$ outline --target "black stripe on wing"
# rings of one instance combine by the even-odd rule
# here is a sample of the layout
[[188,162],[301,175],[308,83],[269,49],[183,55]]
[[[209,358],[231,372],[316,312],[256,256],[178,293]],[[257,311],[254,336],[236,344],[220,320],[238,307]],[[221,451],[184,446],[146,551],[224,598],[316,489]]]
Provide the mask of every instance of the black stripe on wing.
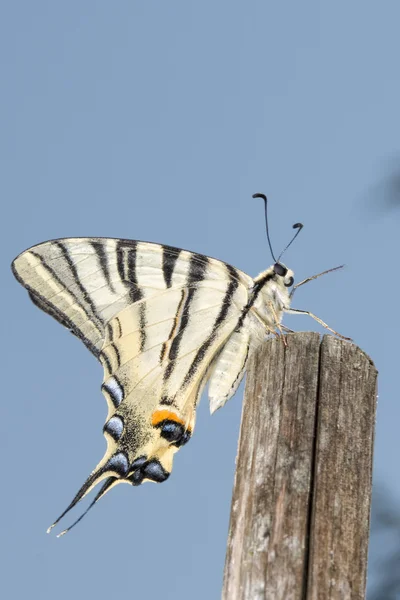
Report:
[[[164,382],[168,381],[175,367],[176,361],[178,355],[181,342],[186,329],[188,326],[190,318],[190,308],[197,290],[195,285],[205,279],[205,277],[208,265],[208,260],[200,262],[196,259],[196,255],[192,255],[190,258],[189,272],[187,281],[188,293],[184,305],[178,330],[172,341],[168,356],[169,361],[164,374]],[[180,309],[180,303],[177,308]]]
[[166,246],[162,246],[162,267],[165,284],[167,288],[170,288],[172,284],[172,278],[175,265],[180,253],[179,249],[177,252],[171,252],[170,247]]
[[117,268],[121,281],[127,284],[127,289],[131,302],[134,303],[142,299],[143,294],[139,287],[136,272],[137,250],[138,242],[131,240],[128,246],[127,241],[118,240],[116,245],[117,263]]
[[160,362],[163,362],[166,357],[167,349],[168,351],[168,346],[175,334],[183,312],[183,305],[187,292],[183,288],[181,292],[181,297],[178,304],[174,317],[172,326],[167,340],[163,343],[162,348],[160,354]]
[[218,330],[226,319],[230,308],[231,307],[234,294],[238,287],[238,281],[232,277],[234,269],[227,264],[227,270],[230,277],[230,282],[225,293],[219,314],[217,316],[210,334],[200,347],[184,379],[183,386],[186,387],[189,383],[196,372],[205,355],[217,336]]
[[243,309],[238,321],[235,331],[239,331],[243,325],[244,320],[252,306],[253,306],[259,294],[266,283],[271,280],[275,278],[275,272],[269,272],[257,281],[256,282],[253,288],[248,301],[246,305]]
[[134,243],[127,253],[127,275],[126,280],[131,284],[132,284],[130,296],[132,303],[136,302],[142,298],[143,294],[138,285],[136,270],[137,254],[137,243]]
[[[54,245],[60,249],[74,281],[82,294],[84,300],[90,307],[92,314],[92,321],[94,320],[100,327],[99,331],[102,332],[102,327],[104,322],[100,315],[98,314],[96,306],[90,295],[83,284],[76,267],[70,255],[68,250],[62,242],[58,242]],[[51,270],[55,277],[57,276],[45,261],[44,263],[47,269]],[[83,308],[81,301],[77,298],[77,303]],[[65,285],[58,279],[63,287],[67,289]]]
[[[124,242],[119,241],[116,248],[117,256],[117,267],[121,279],[126,285],[129,292],[129,297],[132,304],[133,304],[143,299],[144,295],[139,285],[137,275],[137,242],[133,241],[127,246]],[[139,310],[140,342],[140,350],[143,351],[146,341],[146,308],[144,303],[141,303]]]
[[104,245],[91,242],[90,244],[94,251],[98,259],[98,261],[104,275],[105,280],[108,286],[113,293],[115,293],[115,289],[112,281],[109,267],[108,262],[108,254],[105,250]]
[[30,298],[33,303],[44,312],[48,314],[69,330],[72,334],[79,338],[94,355],[97,359],[99,356],[99,351],[93,343],[83,335],[79,329],[75,325],[65,314],[58,310],[55,306],[51,304],[37,292],[31,289],[28,285],[21,282],[27,290]]
[[[17,272],[13,262],[12,267],[13,273],[17,280],[27,289],[29,296],[34,304],[39,308],[57,320],[60,324],[64,326],[83,342],[90,351],[98,358],[99,351],[93,343],[87,338],[84,335],[73,321],[65,315],[63,311],[53,304],[30,286],[24,280]],[[31,251],[29,252],[42,263],[41,264],[51,276],[54,281],[69,293],[76,303],[82,310],[87,317],[88,321],[91,321],[95,327],[100,332],[98,326],[92,321],[91,316],[78,300],[72,292],[66,288],[62,281],[55,272],[45,261],[42,256],[35,252]]]

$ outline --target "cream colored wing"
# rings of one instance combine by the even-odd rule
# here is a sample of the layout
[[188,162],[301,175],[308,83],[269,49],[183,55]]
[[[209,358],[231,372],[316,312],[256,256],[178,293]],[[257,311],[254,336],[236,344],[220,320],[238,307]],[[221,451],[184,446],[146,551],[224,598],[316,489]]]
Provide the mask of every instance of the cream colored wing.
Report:
[[265,338],[269,331],[255,315],[253,311],[249,310],[246,313],[245,309],[242,313],[243,316],[213,363],[209,379],[209,383],[208,392],[211,414],[223,406],[236,392],[244,376],[249,359],[258,346]]
[[106,324],[122,309],[142,299],[146,299],[170,288],[182,288],[203,280],[222,282],[232,279],[247,289],[252,286],[253,280],[244,273],[216,259],[168,246],[139,241],[102,238],[69,238],[45,242],[33,247],[19,255],[12,264],[14,275],[28,291],[34,303],[50,314],[69,329],[83,341],[97,358],[104,342]]
[[[210,372],[210,366],[218,354],[220,362],[224,355],[222,348],[237,327],[244,328],[243,311],[247,305],[252,281],[248,276],[224,263],[204,256],[156,244],[94,238],[58,240],[39,245],[20,255],[13,264],[14,273],[28,290],[35,303],[71,329],[101,361],[104,367],[103,390],[110,410],[104,429],[107,441],[107,452],[68,507],[55,523],[104,478],[105,482],[90,507],[116,483],[125,482],[137,485],[145,481],[164,481],[171,473],[173,454],[189,439],[194,427],[196,407],[201,390]],[[248,344],[248,335],[243,337],[243,348]],[[224,395],[224,385],[219,384],[219,391]]]

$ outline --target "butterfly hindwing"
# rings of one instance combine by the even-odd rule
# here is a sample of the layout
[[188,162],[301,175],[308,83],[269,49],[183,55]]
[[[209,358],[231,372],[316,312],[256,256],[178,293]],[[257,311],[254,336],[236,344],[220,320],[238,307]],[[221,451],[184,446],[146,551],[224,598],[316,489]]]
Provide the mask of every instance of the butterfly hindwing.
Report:
[[[92,504],[117,483],[125,480],[136,486],[144,480],[163,481],[170,475],[174,453],[189,439],[194,427],[196,406],[202,389],[213,368],[218,385],[211,384],[215,407],[222,405],[235,390],[244,372],[250,345],[249,337],[243,326],[235,333],[252,284],[252,279],[240,271],[218,260],[167,246],[143,242],[96,238],[72,238],[43,243],[21,254],[13,263],[13,270],[18,279],[28,290],[33,301],[77,335],[97,357],[104,367],[103,392],[108,402],[109,410],[104,430],[107,441],[107,453],[75,497],[68,510],[81,499],[102,479],[106,480]],[[228,370],[224,369],[233,352],[234,358]]]

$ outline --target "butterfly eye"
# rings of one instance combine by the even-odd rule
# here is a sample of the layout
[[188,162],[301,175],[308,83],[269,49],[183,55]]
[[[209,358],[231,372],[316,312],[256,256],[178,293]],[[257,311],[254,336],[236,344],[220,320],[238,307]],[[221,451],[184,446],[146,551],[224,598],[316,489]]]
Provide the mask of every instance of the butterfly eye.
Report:
[[190,432],[187,430],[185,431],[182,425],[171,420],[165,420],[162,424],[160,428],[160,433],[162,437],[171,443],[179,447],[185,444],[189,441],[190,437]]
[[283,284],[287,287],[291,287],[294,283],[294,278],[291,276],[288,281]]
[[275,274],[276,274],[283,277],[286,276],[287,272],[287,268],[283,266],[283,265],[279,263],[275,263],[274,268],[274,270]]

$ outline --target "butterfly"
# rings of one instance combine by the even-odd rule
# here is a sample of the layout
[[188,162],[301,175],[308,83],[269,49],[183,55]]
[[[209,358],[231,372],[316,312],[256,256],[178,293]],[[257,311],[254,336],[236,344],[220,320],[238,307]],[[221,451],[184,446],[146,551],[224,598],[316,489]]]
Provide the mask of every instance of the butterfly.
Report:
[[[243,377],[250,357],[268,335],[288,330],[281,322],[284,312],[307,313],[329,330],[334,331],[313,314],[289,308],[295,288],[323,274],[311,277],[294,286],[293,272],[273,256],[266,220],[268,240],[275,263],[253,279],[240,270],[214,258],[161,244],[121,239],[101,238],[67,238],[44,242],[25,251],[14,260],[12,267],[15,277],[27,290],[32,301],[76,335],[102,364],[104,371],[102,390],[108,405],[108,415],[103,429],[107,444],[106,453],[65,510],[48,531],[98,484],[102,485],[87,509],[62,535],[78,523],[92,506],[113,487],[123,482],[136,486],[146,481],[163,482],[170,476],[175,453],[190,440],[194,430],[197,404],[207,381],[211,413],[224,405],[235,393]],[[290,244],[303,226],[298,223],[293,226],[298,230]],[[264,199],[267,211],[267,198],[261,194],[255,194]]]

